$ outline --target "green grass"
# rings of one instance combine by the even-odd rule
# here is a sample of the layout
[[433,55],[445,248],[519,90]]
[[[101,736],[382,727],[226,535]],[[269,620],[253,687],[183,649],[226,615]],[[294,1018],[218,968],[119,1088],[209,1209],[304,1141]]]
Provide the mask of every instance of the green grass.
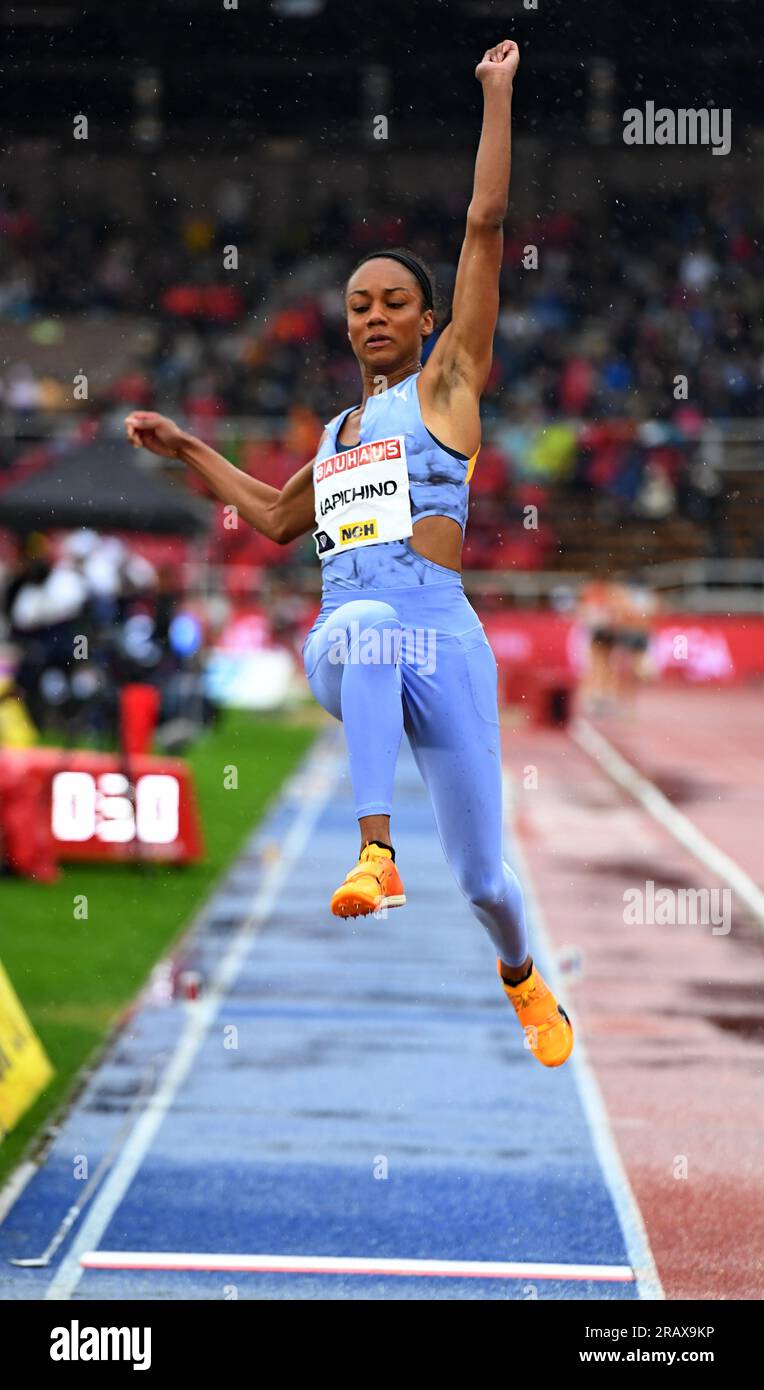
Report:
[[[66,865],[57,883],[41,885],[18,879],[0,879],[0,958],[57,1073],[49,1086],[0,1146],[0,1185],[46,1119],[73,1088],[78,1071],[100,1045],[157,960],[178,937],[316,734],[315,721],[308,715],[261,716],[237,711],[224,713],[217,728],[205,734],[189,753],[204,827],[207,856],[201,864],[186,867]],[[223,768],[234,763],[238,770],[238,790],[225,790]],[[74,919],[74,897],[83,894],[88,898],[88,920]]]

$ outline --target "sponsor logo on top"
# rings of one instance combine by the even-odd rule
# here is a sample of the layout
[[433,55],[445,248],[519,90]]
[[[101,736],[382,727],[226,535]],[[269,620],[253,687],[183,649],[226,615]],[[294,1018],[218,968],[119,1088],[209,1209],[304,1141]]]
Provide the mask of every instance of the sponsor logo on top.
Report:
[[343,545],[362,539],[378,538],[377,519],[357,522],[341,525],[340,530],[340,540]]
[[371,442],[367,444],[360,444],[346,451],[336,454],[316,463],[315,468],[315,478],[316,482],[367,464],[384,462],[388,460],[398,460],[402,458],[401,436]]

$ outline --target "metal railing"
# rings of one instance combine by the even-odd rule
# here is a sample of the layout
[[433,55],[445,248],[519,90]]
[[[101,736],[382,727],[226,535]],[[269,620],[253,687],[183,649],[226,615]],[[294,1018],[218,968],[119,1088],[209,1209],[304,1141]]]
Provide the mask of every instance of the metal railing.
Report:
[[696,559],[660,563],[643,569],[640,576],[655,591],[663,596],[668,606],[681,611],[712,613],[764,613],[764,559]]
[[[666,607],[676,611],[704,613],[764,614],[764,560],[709,560],[672,561],[643,567],[634,573],[646,586],[664,598]],[[465,591],[471,599],[500,599],[506,601],[507,608],[570,608],[582,586],[591,581],[591,575],[581,571],[504,571],[468,569],[462,573]],[[238,566],[239,595],[256,603],[264,597],[272,576],[286,580],[293,591],[318,599],[321,591],[321,576],[318,565],[300,565],[273,572],[252,567],[248,583],[245,566]],[[228,566],[194,560],[187,562],[183,579],[187,591],[200,597],[211,597],[225,592],[232,573]]]

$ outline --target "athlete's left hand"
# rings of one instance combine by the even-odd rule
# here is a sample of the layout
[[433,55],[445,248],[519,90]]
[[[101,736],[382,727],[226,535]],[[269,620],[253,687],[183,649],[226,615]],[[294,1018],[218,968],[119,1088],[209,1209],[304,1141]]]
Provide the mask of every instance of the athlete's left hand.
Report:
[[504,40],[486,52],[475,70],[475,76],[482,84],[499,82],[511,84],[519,64],[519,50],[517,44],[510,40]]

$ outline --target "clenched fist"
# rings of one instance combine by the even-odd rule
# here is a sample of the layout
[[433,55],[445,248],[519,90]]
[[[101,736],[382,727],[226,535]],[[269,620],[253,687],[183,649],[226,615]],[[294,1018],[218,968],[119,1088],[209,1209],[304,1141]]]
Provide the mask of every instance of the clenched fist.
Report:
[[517,44],[510,40],[504,40],[486,52],[475,70],[475,76],[483,85],[487,82],[511,83],[519,65],[519,50]]
[[187,437],[183,431],[170,419],[156,412],[146,411],[133,411],[124,421],[128,438],[135,447],[143,447],[160,456],[172,458],[180,456],[180,450]]

